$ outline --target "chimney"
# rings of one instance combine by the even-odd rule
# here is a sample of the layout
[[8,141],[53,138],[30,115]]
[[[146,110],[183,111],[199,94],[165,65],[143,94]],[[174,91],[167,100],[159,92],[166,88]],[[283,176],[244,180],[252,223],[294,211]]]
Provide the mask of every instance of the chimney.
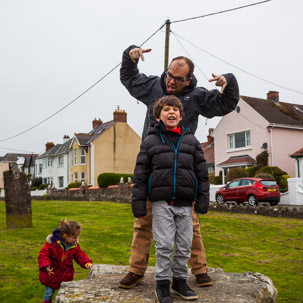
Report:
[[67,142],[70,138],[68,135],[64,135],[63,139],[63,143]]
[[114,117],[114,121],[117,122],[122,122],[126,123],[127,121],[127,112],[126,114],[125,110],[120,110],[118,105],[118,108],[114,111],[113,115]]
[[54,147],[54,143],[52,142],[47,142],[46,145],[46,151],[47,151],[53,147]]
[[95,117],[93,121],[92,120],[93,129],[97,126],[99,126],[103,124],[103,122],[99,117],[98,121]]
[[279,104],[279,92],[275,91],[269,91],[267,94],[267,100],[269,100],[273,101],[277,104]]

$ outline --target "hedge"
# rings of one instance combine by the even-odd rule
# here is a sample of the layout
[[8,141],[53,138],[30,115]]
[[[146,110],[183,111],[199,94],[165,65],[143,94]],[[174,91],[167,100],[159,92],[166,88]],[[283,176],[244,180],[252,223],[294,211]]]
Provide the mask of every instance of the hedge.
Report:
[[98,176],[98,186],[101,187],[107,187],[111,185],[116,185],[121,182],[120,181],[121,177],[123,177],[124,181],[124,182],[128,182],[128,178],[132,178],[130,179],[133,180],[133,174],[128,174],[110,173],[103,173]]

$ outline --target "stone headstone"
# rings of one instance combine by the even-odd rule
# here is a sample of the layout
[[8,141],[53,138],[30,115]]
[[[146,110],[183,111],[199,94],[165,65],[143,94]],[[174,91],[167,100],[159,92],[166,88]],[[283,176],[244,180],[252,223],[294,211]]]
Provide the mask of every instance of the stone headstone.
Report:
[[[145,275],[145,279],[132,289],[122,289],[118,287],[119,282],[128,272],[128,266],[105,265],[95,264],[90,271],[88,279],[79,281],[63,282],[55,300],[56,303],[87,303],[106,302],[155,303],[155,291],[156,283],[154,279],[154,267],[148,267]],[[209,287],[197,287],[194,276],[190,274],[188,281],[189,286],[198,293],[198,299],[191,302],[202,303],[275,303],[277,300],[277,291],[270,278],[262,274],[249,272],[243,273],[225,273],[221,268],[209,268],[208,273],[213,281],[213,285]],[[188,302],[179,297],[173,295],[174,302]]]
[[6,216],[6,224],[8,229],[32,227],[32,212],[30,190],[27,180],[27,178],[25,174],[19,171],[17,164],[13,163],[9,163],[9,170],[3,173],[4,181],[5,196]]

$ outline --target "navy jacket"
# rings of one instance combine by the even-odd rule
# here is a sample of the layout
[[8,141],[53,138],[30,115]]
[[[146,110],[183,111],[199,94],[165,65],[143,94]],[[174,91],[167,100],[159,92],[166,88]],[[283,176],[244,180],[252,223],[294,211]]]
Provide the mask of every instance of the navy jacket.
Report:
[[[202,115],[207,118],[211,118],[215,116],[223,116],[235,109],[239,99],[239,89],[237,81],[233,74],[223,74],[227,81],[227,86],[222,94],[216,89],[210,91],[202,87],[197,87],[197,80],[194,75],[190,85],[176,95],[183,104],[185,115],[180,123],[185,129],[190,128],[193,136],[197,128],[198,120],[198,116]],[[155,100],[168,94],[166,90],[165,79],[165,71],[161,77],[155,76],[148,76],[138,71],[137,63],[133,63],[129,56],[129,51],[137,46],[132,45],[123,52],[122,63],[120,71],[120,79],[122,83],[133,97],[142,102],[147,106],[146,116],[142,136],[142,140],[146,137],[148,127],[156,122],[153,115],[153,105]]]
[[146,201],[148,197],[151,202],[159,201],[163,200],[169,202],[173,199],[173,205],[178,206],[192,206],[192,202],[195,201],[195,210],[200,213],[206,213],[209,205],[209,190],[208,173],[204,157],[203,152],[197,139],[190,133],[189,129],[183,131],[176,146],[162,122],[148,129],[148,135],[142,143],[137,158],[134,176],[134,185],[132,195],[132,209],[135,217],[146,216]]

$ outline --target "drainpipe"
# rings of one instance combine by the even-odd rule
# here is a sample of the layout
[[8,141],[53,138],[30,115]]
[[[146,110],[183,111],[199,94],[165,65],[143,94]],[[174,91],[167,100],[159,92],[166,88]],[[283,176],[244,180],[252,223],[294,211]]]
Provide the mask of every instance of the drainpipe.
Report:
[[270,142],[271,146],[271,166],[274,166],[273,155],[274,157],[273,147],[272,136],[272,132],[273,126],[271,126],[270,131],[270,140],[271,144]]
[[300,171],[299,160],[297,157],[295,158],[297,162],[297,166],[298,178],[300,178]]

